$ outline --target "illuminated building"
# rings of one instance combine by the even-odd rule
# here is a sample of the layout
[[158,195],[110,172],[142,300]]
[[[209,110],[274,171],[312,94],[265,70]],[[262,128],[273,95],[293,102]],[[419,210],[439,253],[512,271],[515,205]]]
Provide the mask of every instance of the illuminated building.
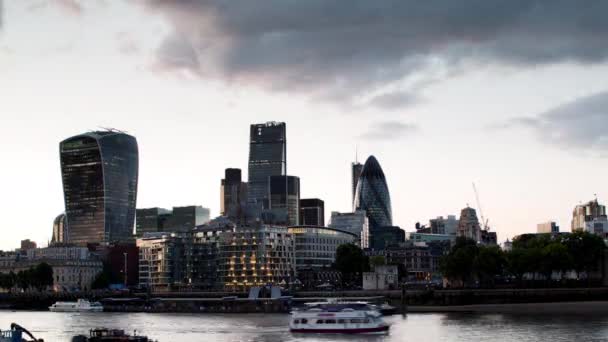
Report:
[[64,212],[56,217],[53,223],[53,230],[51,244],[55,244],[68,243],[69,232],[66,221],[66,216]]

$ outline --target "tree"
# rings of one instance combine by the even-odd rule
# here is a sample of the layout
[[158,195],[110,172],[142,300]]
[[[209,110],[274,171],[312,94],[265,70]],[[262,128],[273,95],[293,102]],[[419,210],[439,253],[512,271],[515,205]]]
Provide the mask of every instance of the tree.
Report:
[[355,282],[359,284],[361,283],[363,272],[369,271],[369,258],[364,253],[362,249],[353,244],[343,244],[338,247],[336,253],[335,268],[342,273],[342,285],[351,286]]
[[540,270],[547,280],[550,281],[553,272],[558,272],[562,273],[572,269],[573,265],[572,257],[566,246],[558,242],[553,242],[546,246],[542,250],[542,260],[540,264]]
[[440,266],[440,270],[445,277],[451,280],[460,280],[463,287],[466,284],[467,280],[471,279],[473,275],[473,266],[475,259],[479,252],[479,249],[475,241],[471,239],[461,238],[457,238],[456,242],[448,254],[442,260]]
[[526,263],[526,250],[523,248],[514,248],[506,254],[506,268],[508,273],[515,277],[520,285],[522,281],[524,275],[528,270],[528,266]]
[[381,255],[376,255],[378,256],[373,256],[369,258],[370,266],[373,268],[371,269],[375,269],[376,266],[379,266],[386,265],[386,261],[385,257]]
[[493,286],[495,276],[503,274],[503,270],[506,263],[504,254],[498,246],[481,246],[478,253],[475,258],[474,263],[474,270],[480,282],[480,283]]
[[54,282],[53,273],[53,268],[48,263],[42,262],[36,266],[33,270],[33,285],[39,290],[52,286]]
[[602,238],[587,232],[577,231],[562,238],[562,242],[567,248],[573,260],[573,267],[579,277],[581,272],[587,273],[587,277],[589,277],[589,273],[596,270],[600,263],[603,252],[606,247]]

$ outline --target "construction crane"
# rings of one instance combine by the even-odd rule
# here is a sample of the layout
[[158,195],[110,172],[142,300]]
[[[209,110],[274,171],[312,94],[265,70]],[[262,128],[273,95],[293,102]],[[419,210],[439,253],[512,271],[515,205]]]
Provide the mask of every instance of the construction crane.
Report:
[[489,231],[488,219],[486,219],[483,213],[479,198],[478,192],[476,186],[474,182],[472,184],[474,192],[476,199],[477,205],[480,215],[482,223],[482,229],[488,231]]

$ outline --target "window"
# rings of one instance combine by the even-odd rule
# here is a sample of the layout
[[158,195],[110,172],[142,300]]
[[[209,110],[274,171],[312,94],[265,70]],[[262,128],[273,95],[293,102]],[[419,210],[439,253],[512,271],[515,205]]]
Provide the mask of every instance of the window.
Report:
[[299,324],[300,322],[299,318],[298,320],[297,318],[295,321],[294,319],[294,324]]
[[319,324],[324,324],[325,323],[324,320],[317,320],[316,323]]
[[307,319],[303,318],[302,320],[301,318],[301,323],[303,324],[307,324],[308,323]]
[[329,319],[324,322],[327,324],[336,324],[336,320],[332,319]]
[[338,324],[344,324],[347,322],[343,319],[338,319]]

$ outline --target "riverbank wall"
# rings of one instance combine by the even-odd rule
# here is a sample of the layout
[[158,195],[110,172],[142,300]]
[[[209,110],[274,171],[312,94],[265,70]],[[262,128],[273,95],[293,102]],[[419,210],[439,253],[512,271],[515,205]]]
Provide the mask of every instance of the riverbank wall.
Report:
[[[480,289],[438,290],[349,291],[331,291],[297,292],[285,297],[274,299],[267,298],[251,299],[247,298],[248,293],[188,292],[164,293],[87,293],[76,294],[56,293],[38,293],[0,294],[0,308],[18,310],[44,310],[57,301],[74,301],[79,298],[102,301],[105,311],[120,312],[144,312],[239,313],[284,313],[306,302],[323,301],[328,298],[341,298],[347,300],[359,300],[377,303],[388,303],[398,308],[398,312],[461,311],[480,311],[482,306],[487,310],[509,309],[504,305],[532,304],[541,309],[543,303],[590,302],[608,302],[608,287],[592,288]],[[578,305],[575,310],[584,310],[589,305]]]

